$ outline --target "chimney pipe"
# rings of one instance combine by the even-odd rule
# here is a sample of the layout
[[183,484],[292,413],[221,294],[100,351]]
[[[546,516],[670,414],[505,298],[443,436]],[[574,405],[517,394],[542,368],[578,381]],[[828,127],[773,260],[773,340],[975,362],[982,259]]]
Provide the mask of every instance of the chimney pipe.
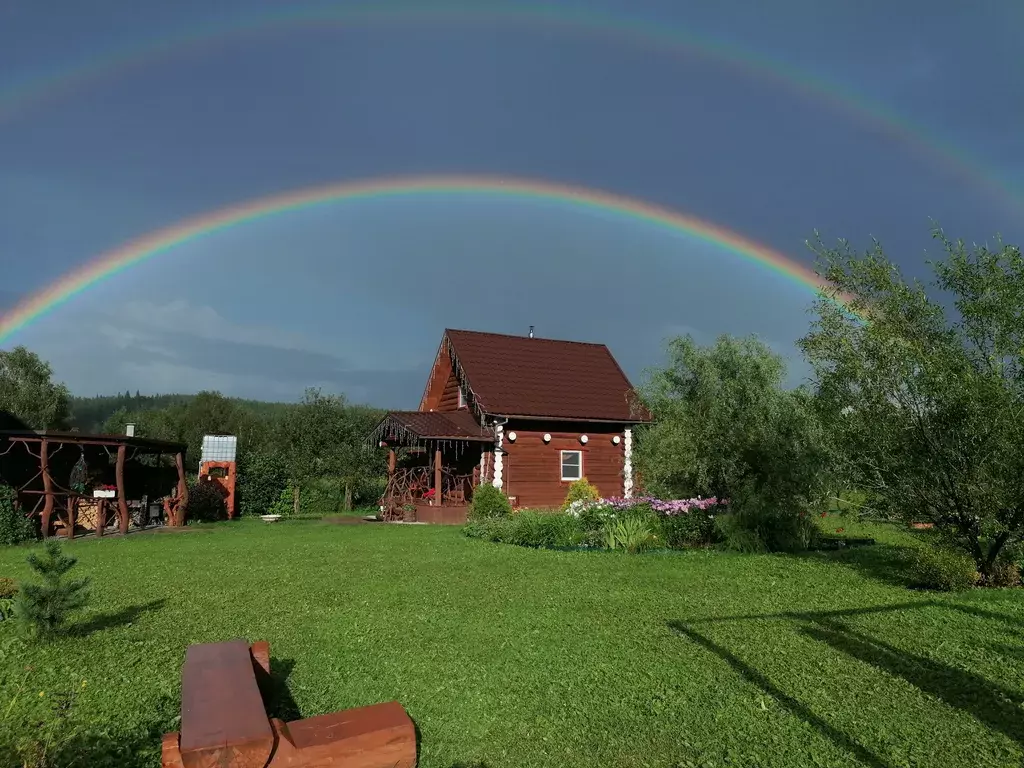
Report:
[[529,338],[534,338],[534,326],[532,325],[530,326],[529,327]]

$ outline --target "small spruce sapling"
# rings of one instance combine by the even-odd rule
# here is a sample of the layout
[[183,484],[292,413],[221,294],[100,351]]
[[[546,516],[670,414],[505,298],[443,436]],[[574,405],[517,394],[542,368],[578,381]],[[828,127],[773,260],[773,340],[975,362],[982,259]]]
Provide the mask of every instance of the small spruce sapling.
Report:
[[45,544],[45,553],[41,556],[34,552],[27,558],[28,564],[42,580],[42,584],[23,583],[15,600],[14,608],[15,616],[38,637],[48,639],[60,633],[64,628],[71,612],[81,608],[87,603],[89,596],[89,577],[67,580],[68,573],[77,562],[76,558],[63,554],[60,543],[55,539],[48,539]]

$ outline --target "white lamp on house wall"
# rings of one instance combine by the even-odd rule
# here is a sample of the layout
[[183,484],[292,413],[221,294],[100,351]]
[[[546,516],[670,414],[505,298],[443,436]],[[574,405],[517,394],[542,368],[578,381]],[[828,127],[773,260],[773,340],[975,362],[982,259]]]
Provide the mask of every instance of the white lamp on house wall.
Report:
[[616,435],[612,437],[612,440],[613,444],[618,445],[620,442],[620,435]]
[[589,440],[588,436],[584,434],[585,435],[581,435],[579,439],[581,444],[586,444]]
[[517,436],[516,432],[512,431],[513,432],[509,432],[507,436],[510,442],[515,442]]
[[550,434],[547,433],[543,435],[543,441],[546,443],[550,442],[551,438]]

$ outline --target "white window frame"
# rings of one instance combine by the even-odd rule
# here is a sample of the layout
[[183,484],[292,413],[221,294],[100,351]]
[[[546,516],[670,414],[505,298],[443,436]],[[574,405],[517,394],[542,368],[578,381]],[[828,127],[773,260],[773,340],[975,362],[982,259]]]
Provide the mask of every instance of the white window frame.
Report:
[[458,387],[458,408],[462,408],[466,407],[466,401],[463,388],[461,384]]
[[[574,482],[584,477],[583,462],[583,451],[579,450],[562,450],[559,452],[560,464],[560,473],[561,481],[566,482]],[[579,477],[566,477],[564,473],[564,455],[568,453],[573,453],[579,455]]]

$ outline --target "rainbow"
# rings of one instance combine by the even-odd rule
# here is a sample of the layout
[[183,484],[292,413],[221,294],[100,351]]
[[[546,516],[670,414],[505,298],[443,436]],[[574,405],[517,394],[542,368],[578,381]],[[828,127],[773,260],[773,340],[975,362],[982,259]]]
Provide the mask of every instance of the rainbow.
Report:
[[738,46],[663,23],[586,8],[523,2],[436,0],[428,5],[421,0],[376,0],[372,2],[348,2],[342,7],[291,2],[209,23],[193,24],[162,36],[138,42],[0,87],[0,120],[14,116],[20,110],[94,80],[136,68],[160,56],[181,54],[185,50],[247,35],[258,35],[289,28],[322,28],[329,24],[350,25],[387,22],[455,24],[478,23],[517,23],[595,33],[641,44],[647,50],[658,48],[700,57],[802,95],[897,141],[937,167],[988,192],[1019,214],[1024,205],[1020,191],[983,161],[930,134],[927,129],[843,86],[774,60],[757,56]]
[[460,176],[391,177],[329,184],[277,194],[233,205],[185,220],[150,233],[103,254],[64,276],[48,287],[28,297],[0,318],[0,343],[7,341],[18,330],[69,301],[92,286],[146,260],[168,252],[186,243],[253,221],[301,209],[347,201],[392,198],[437,194],[493,195],[512,198],[569,204],[598,214],[622,217],[702,240],[770,270],[814,291],[827,290],[830,286],[809,269],[766,246],[714,223],[651,203],[603,191],[537,180],[498,177]]

